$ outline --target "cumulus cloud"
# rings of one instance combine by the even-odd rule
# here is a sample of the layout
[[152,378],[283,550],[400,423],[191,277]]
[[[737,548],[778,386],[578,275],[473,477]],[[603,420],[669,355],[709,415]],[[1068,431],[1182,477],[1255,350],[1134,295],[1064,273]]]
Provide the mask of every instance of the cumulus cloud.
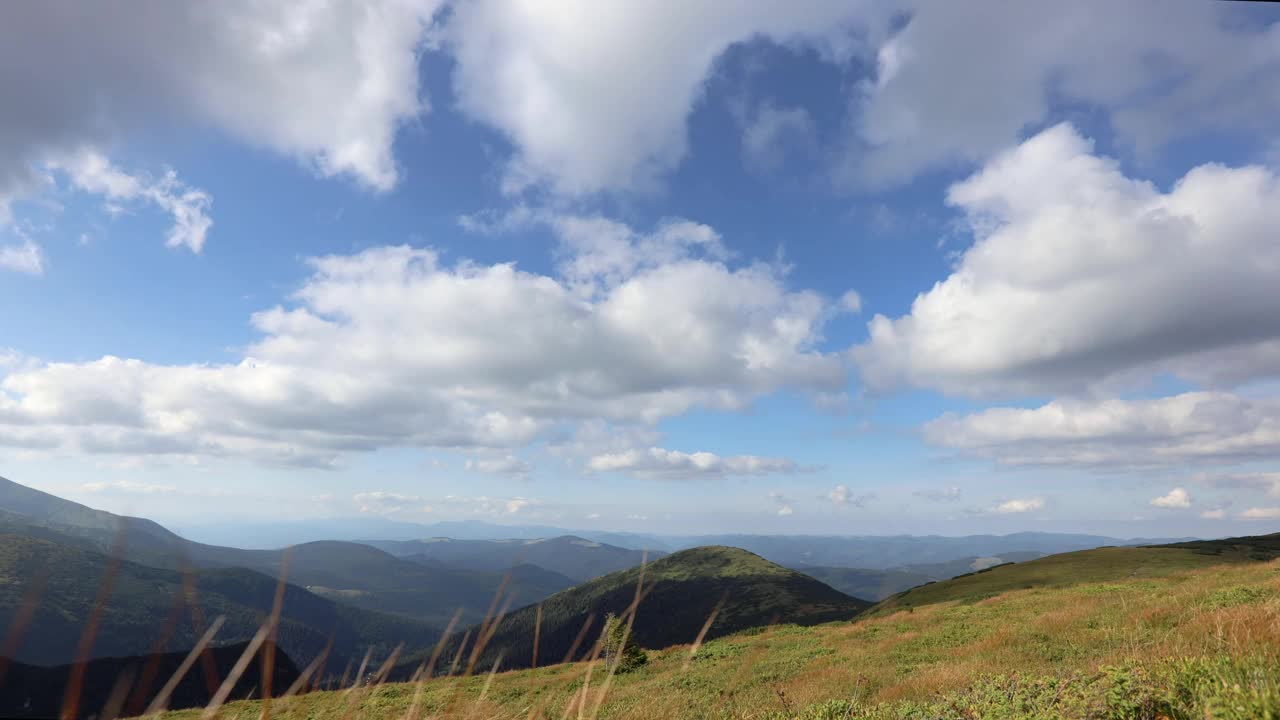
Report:
[[439,0],[410,0],[260,3],[238,0],[216,4],[155,2],[126,14],[110,7],[55,0],[10,8],[0,29],[0,67],[39,68],[40,82],[33,82],[29,73],[7,73],[0,80],[0,94],[7,102],[0,128],[0,199],[31,192],[39,187],[40,168],[47,160],[88,147],[102,148],[165,122],[213,127],[247,143],[299,158],[324,176],[347,175],[372,188],[389,189],[399,177],[391,148],[399,126],[426,111],[419,87],[418,55]]
[[[1122,143],[1144,154],[1187,134],[1226,128],[1266,136],[1275,131],[1264,119],[1280,114],[1280,94],[1270,80],[1280,68],[1279,27],[1266,16],[1188,0],[1160,3],[1157,13],[1151,3],[1023,3],[1013,8],[991,0],[973,6],[911,0],[880,3],[831,2],[759,3],[729,11],[715,2],[569,2],[552,9],[531,0],[487,0],[457,5],[444,30],[445,46],[458,63],[453,82],[461,110],[505,135],[515,150],[506,175],[510,190],[541,182],[567,194],[648,187],[688,154],[686,124],[718,59],[734,44],[764,39],[794,47],[817,48],[821,57],[842,67],[855,54],[876,68],[869,78],[849,82],[847,146],[836,175],[858,186],[896,184],[932,169],[982,161],[1052,115],[1051,97],[1095,109],[1117,131]],[[752,162],[776,163],[780,138],[812,135],[812,119],[798,109],[765,105],[744,124],[744,151]],[[627,68],[628,82],[617,83],[618,68]]]
[[858,495],[854,495],[847,486],[841,484],[836,486],[826,495],[826,499],[836,505],[862,508],[870,501],[875,498],[875,495],[870,493]]
[[1280,507],[1258,507],[1254,508],[1250,508],[1240,513],[1240,518],[1251,520],[1263,520],[1280,519]]
[[[528,273],[509,264],[443,263],[432,249],[385,247],[309,260],[313,273],[285,304],[256,313],[251,321],[262,337],[234,364],[170,365],[112,357],[86,362],[50,362],[9,369],[0,379],[0,444],[41,443],[85,452],[245,457],[266,463],[329,467],[347,453],[386,447],[515,448],[587,422],[643,427],[696,408],[730,411],[747,407],[754,399],[786,388],[815,393],[839,391],[846,381],[842,359],[815,349],[834,302],[813,292],[788,289],[783,270],[759,264],[730,264],[687,249],[643,250],[651,234],[631,233],[624,253],[639,253],[641,260],[577,262],[601,252],[582,238],[565,240],[559,274]],[[713,460],[714,473],[732,474],[788,471],[788,460],[743,457]],[[676,233],[709,241],[715,232],[689,223]],[[698,461],[687,455],[684,472],[702,472]]]
[[[892,10],[835,0],[810,0],[799,3],[751,3],[727,9],[722,3],[705,0],[686,2],[596,2],[577,0],[552,6],[533,0],[484,0],[456,5],[445,32],[446,46],[458,62],[453,82],[461,110],[504,133],[516,150],[507,174],[507,187],[517,189],[532,183],[546,183],[562,194],[649,187],[657,177],[676,166],[686,153],[686,122],[715,60],[732,44],[758,38],[819,48],[833,57],[845,57],[853,45],[862,45],[864,32],[850,34],[873,14],[887,20]],[[619,82],[619,70],[625,69],[626,82]]]
[[1066,124],[1050,128],[991,161],[983,170],[950,188],[947,202],[964,211],[976,239],[949,277],[915,299],[909,314],[894,320],[877,314],[868,325],[870,339],[852,352],[868,385],[883,390],[905,383],[962,395],[1029,394],[1079,391],[1102,384],[1166,373],[1209,385],[1230,385],[1280,372],[1280,316],[1270,310],[1280,303],[1280,245],[1273,240],[1280,223],[1280,180],[1268,168],[1207,165],[1192,169],[1166,193],[1147,182],[1126,177],[1114,161],[1094,154],[1091,143]]
[[1280,27],[1271,16],[1195,1],[1115,3],[1098,0],[1071,3],[1029,2],[1012,5],[994,0],[973,3],[905,2],[896,5],[910,17],[900,30],[877,48],[876,71],[851,99],[851,143],[842,175],[850,183],[875,186],[900,183],[928,170],[976,162],[1017,141],[1022,131],[1050,118],[1051,98],[1096,109],[1118,133],[1121,143],[1145,154],[1175,138],[1215,129],[1275,133],[1265,119],[1280,114],[1280,93],[1272,79],[1280,69]]
[[753,456],[749,455],[724,457],[708,452],[698,452],[690,453],[653,447],[646,450],[635,449],[593,456],[588,461],[587,466],[589,470],[597,472],[622,472],[642,477],[660,479],[693,479],[794,473],[800,470],[794,461],[785,458]]
[[1191,507],[1192,500],[1188,492],[1184,489],[1179,487],[1173,489],[1165,495],[1154,498],[1149,502],[1152,506],[1171,509],[1183,509]]
[[169,169],[159,180],[128,173],[115,166],[102,153],[92,150],[83,150],[67,158],[51,163],[51,167],[65,172],[74,187],[82,191],[103,196],[117,209],[124,202],[145,202],[153,204],[171,215],[174,221],[165,243],[170,247],[185,247],[195,253],[201,253],[212,221],[208,213],[212,200],[208,193],[187,186],[179,180],[175,172]]
[[1032,498],[1018,499],[1012,499],[1002,502],[991,508],[991,512],[999,514],[1011,514],[1024,513],[1042,509],[1046,506],[1043,498],[1037,497]]
[[22,244],[12,245],[0,245],[0,269],[9,270],[34,275],[43,275],[45,263],[43,249],[29,238],[24,238]]
[[929,443],[1012,465],[1046,465],[1115,468],[1179,466],[1188,463],[1226,463],[1280,458],[1280,398],[1268,397],[1253,398],[1225,392],[1191,392],[1163,398],[1138,400],[1055,400],[1037,408],[992,408],[964,416],[946,415],[925,425],[924,436]]

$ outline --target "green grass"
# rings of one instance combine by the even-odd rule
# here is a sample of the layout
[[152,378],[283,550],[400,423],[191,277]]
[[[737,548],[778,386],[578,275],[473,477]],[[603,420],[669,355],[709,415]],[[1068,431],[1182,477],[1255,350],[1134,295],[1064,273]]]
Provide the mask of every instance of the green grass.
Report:
[[1177,572],[1227,563],[1248,563],[1280,556],[1280,545],[1267,538],[1253,542],[1207,541],[1155,547],[1115,547],[1061,554],[963,575],[944,582],[928,584],[892,596],[876,606],[872,612],[883,615],[905,609],[952,601],[973,602],[1009,591],[1028,588],[1051,588],[1121,579],[1161,578]]
[[[1112,718],[1119,720],[1239,720],[1280,716],[1280,561],[1262,561],[1264,544],[1206,554],[1191,548],[1107,548],[999,568],[907,593],[928,592],[910,604],[886,604],[854,620],[808,626],[782,625],[733,633],[705,643],[691,662],[687,644],[651,653],[646,666],[611,679],[598,718],[872,719],[881,720]],[[418,710],[424,717],[475,718],[578,717],[592,717],[605,682],[598,664],[577,663],[496,674],[486,692],[486,677],[436,679],[422,685]],[[316,720],[351,717],[400,720],[411,707],[417,686],[397,684],[345,694],[321,692],[290,700],[288,716]],[[228,707],[226,717],[253,720],[259,710],[253,702]],[[642,604],[640,616],[663,617]]]

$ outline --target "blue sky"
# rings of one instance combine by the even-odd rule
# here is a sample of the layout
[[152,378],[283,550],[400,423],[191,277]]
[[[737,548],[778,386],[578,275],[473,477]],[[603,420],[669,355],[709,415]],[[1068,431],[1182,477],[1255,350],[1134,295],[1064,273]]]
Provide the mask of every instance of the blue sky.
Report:
[[963,534],[1041,529],[1139,536],[1266,532],[1280,519],[1280,327],[1270,310],[1280,299],[1280,139],[1267,119],[1280,113],[1280,12],[1219,3],[992,5],[985,14],[933,2],[754,4],[728,17],[713,3],[404,2],[153,7],[135,24],[97,10],[8,9],[0,43],[31,72],[0,77],[10,116],[0,120],[0,474],[86,503],[183,524],[367,514],[422,521],[461,519],[632,530]]

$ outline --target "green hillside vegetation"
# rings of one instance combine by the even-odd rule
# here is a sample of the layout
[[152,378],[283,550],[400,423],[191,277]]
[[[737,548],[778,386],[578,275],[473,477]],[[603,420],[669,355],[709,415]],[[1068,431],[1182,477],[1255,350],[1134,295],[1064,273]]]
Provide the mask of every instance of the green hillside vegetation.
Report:
[[[102,717],[109,712],[113,690],[119,687],[124,693],[119,699],[119,712],[131,716],[141,715],[187,657],[188,651],[155,655],[101,658],[85,663],[81,691],[78,718]],[[68,665],[48,667],[9,663],[0,679],[0,716],[7,718],[52,718],[60,716],[72,667]],[[246,650],[247,642],[212,648],[185,673],[170,693],[166,705],[170,708],[202,707],[209,703],[219,686],[218,680],[227,676]],[[277,650],[271,663],[273,695],[283,694],[299,677],[299,669],[285,653]],[[263,676],[262,653],[256,653],[231,690],[230,697],[243,698],[257,692]]]
[[[747,628],[783,622],[807,625],[839,619],[847,620],[871,604],[843,594],[811,578],[734,547],[702,547],[675,553],[644,566],[643,601],[630,635],[633,642],[644,648],[661,648],[692,641],[723,597],[724,602],[706,636],[716,637]],[[598,634],[608,612],[622,617],[634,600],[641,571],[640,567],[613,573],[549,597],[540,604],[541,619],[538,655],[542,664],[563,660],[590,618],[592,632]],[[532,662],[539,606],[527,606],[503,617],[478,660],[480,665],[489,666],[501,653],[504,667],[528,667]],[[458,640],[449,645],[446,655],[457,652]],[[589,652],[590,640],[579,651]]]
[[[265,575],[241,568],[207,570],[193,573],[198,617],[193,618],[190,603],[176,612],[185,593],[182,573],[121,561],[102,615],[92,653],[94,657],[139,655],[154,651],[169,626],[171,639],[159,649],[177,651],[191,648],[208,623],[221,614],[228,619],[215,640],[222,644],[250,639],[270,612],[278,583]],[[8,630],[31,598],[37,598],[32,616],[13,655],[20,662],[54,666],[72,661],[86,622],[90,618],[111,559],[88,550],[24,536],[0,535],[0,624]],[[419,622],[341,605],[291,585],[286,587],[278,644],[291,656],[307,663],[322,651],[332,636],[334,663],[358,660],[370,647],[383,656],[402,641],[410,650],[428,646],[439,635],[436,629]]]
[[944,582],[924,585],[890,597],[876,606],[872,612],[882,615],[909,608],[954,601],[973,602],[1017,589],[1062,587],[1089,582],[1100,582],[1119,577],[1129,579],[1163,577],[1175,572],[1224,563],[1243,563],[1280,558],[1280,538],[1274,535],[1215,541],[1200,541],[1160,546],[1104,548],[1050,556],[1033,561],[969,573]]
[[[645,666],[608,679],[600,667],[583,662],[465,678],[438,678],[422,684],[389,684],[350,695],[320,692],[291,700],[293,716],[322,720],[345,717],[400,719],[415,704],[417,713],[433,717],[534,718],[605,718],[750,718],[762,720],[1037,720],[1044,718],[1139,720],[1249,720],[1280,717],[1280,561],[1270,559],[1280,535],[1177,547],[1099,549],[1004,566],[909,591],[852,620],[811,626],[787,624],[743,631],[706,642],[690,662],[690,645],[649,652]],[[256,703],[230,707],[227,717],[256,718]],[[660,610],[641,604],[638,617],[661,615]]]
[[[447,566],[428,566],[393,556],[379,549],[358,543],[323,541],[294,546],[289,553],[288,580],[321,595],[356,607],[410,617],[443,627],[460,608],[465,622],[479,622],[504,579],[505,573],[479,571]],[[574,584],[571,579],[539,568],[520,566],[511,570],[505,586],[519,604],[533,603]],[[285,558],[285,551],[236,551],[218,556],[217,563],[250,568],[277,577]]]
[[[525,564],[541,567],[580,582],[639,565],[647,554],[642,551],[629,549],[572,536],[561,536],[534,540],[459,540],[447,538],[435,538],[424,540],[370,542],[374,546],[398,556],[412,557],[420,562],[425,561],[494,572],[502,572],[512,567]],[[666,553],[650,552],[648,560],[655,560]]]

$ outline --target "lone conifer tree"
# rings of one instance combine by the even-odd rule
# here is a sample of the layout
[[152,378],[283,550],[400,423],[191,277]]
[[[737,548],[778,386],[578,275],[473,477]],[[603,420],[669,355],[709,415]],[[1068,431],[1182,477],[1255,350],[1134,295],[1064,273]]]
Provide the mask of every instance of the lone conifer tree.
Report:
[[614,672],[623,673],[636,669],[648,662],[647,654],[628,635],[627,624],[614,614],[608,613],[602,632],[604,638],[603,657],[607,667],[617,666]]

